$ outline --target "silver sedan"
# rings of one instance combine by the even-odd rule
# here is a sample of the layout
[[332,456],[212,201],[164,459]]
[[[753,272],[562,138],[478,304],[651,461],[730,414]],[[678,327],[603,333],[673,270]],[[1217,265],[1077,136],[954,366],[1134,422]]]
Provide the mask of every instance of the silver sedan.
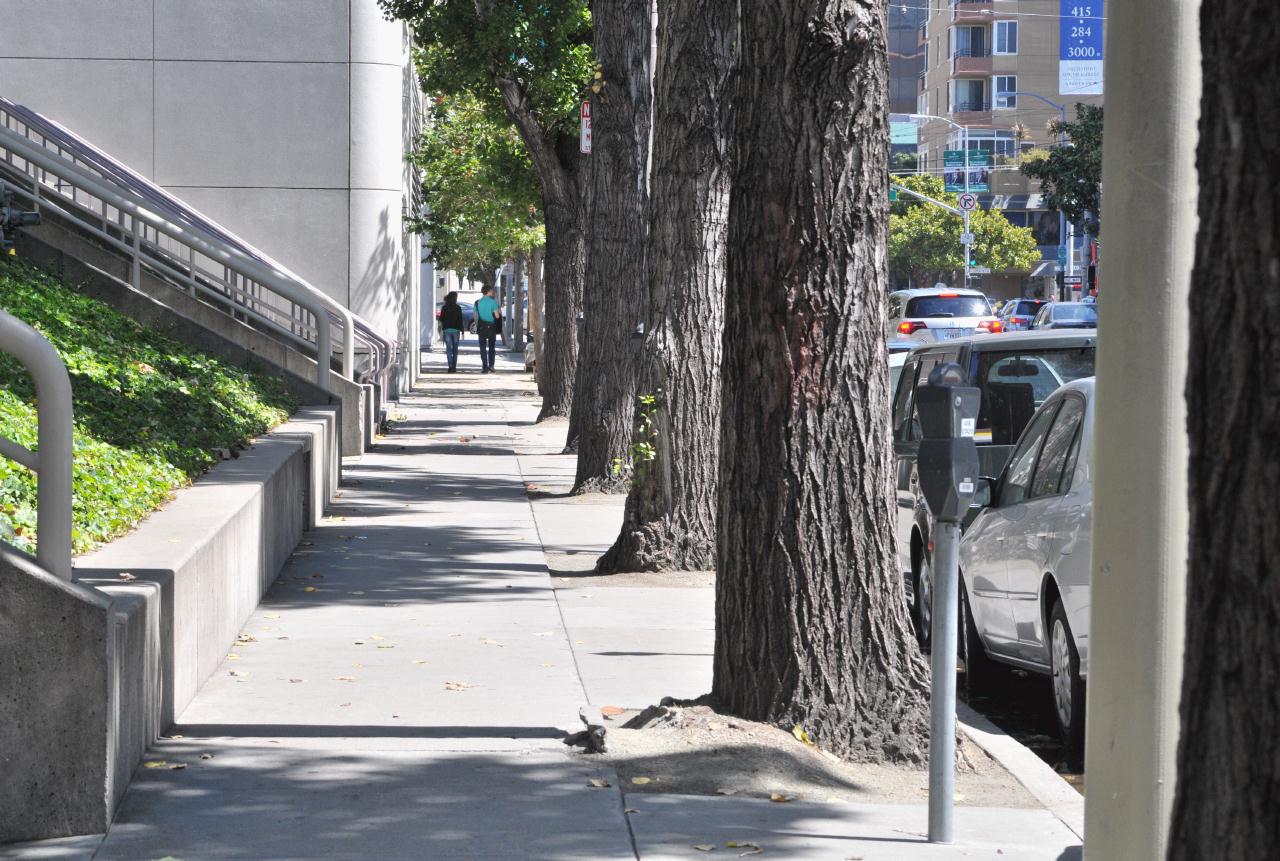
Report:
[[1085,378],[1064,385],[1044,402],[1024,431],[999,480],[985,479],[979,493],[986,505],[964,534],[960,554],[968,672],[980,679],[984,661],[992,660],[1051,676],[1054,709],[1070,756],[1080,756],[1083,748],[1085,680],[1087,676],[1090,595],[1091,509],[1090,452],[1093,438],[1094,378]]

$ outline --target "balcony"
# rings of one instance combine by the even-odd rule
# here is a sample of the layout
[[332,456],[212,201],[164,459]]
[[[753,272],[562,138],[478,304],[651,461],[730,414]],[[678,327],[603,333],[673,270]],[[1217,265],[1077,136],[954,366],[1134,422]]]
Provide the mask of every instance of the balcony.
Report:
[[957,24],[966,23],[984,23],[990,21],[993,11],[993,0],[952,0],[951,9],[953,22]]
[[993,71],[993,62],[990,50],[985,48],[967,49],[962,48],[955,51],[952,60],[952,75],[973,75],[990,76]]
[[953,114],[955,122],[961,125],[989,125],[992,121],[992,106],[990,101],[957,101],[953,107]]

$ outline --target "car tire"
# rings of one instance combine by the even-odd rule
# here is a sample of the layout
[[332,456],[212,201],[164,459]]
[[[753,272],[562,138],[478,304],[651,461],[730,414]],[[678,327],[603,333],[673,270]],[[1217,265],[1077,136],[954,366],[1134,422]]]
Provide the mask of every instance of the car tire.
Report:
[[961,577],[960,596],[960,627],[967,687],[971,689],[979,686],[990,678],[991,662],[977,628],[965,587]]
[[927,653],[931,652],[931,629],[933,586],[930,560],[926,554],[922,554],[913,574],[913,589],[914,599],[912,609],[912,617],[916,628],[917,638],[922,652]]
[[1065,609],[1060,599],[1055,602],[1049,617],[1048,636],[1052,701],[1069,764],[1074,768],[1083,765],[1085,718],[1085,683],[1079,672],[1079,658]]

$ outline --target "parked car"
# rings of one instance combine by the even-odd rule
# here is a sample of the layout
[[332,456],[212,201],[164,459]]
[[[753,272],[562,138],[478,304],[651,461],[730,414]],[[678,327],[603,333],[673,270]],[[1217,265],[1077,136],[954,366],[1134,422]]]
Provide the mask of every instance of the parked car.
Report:
[[956,363],[964,370],[970,384],[980,389],[980,409],[975,432],[981,475],[999,475],[1013,447],[1037,410],[1063,383],[1094,375],[1096,330],[1077,332],[1019,332],[994,336],[984,335],[917,347],[909,355],[895,391],[892,416],[896,466],[899,560],[905,591],[922,647],[929,649],[932,601],[931,586],[931,549],[932,519],[919,484],[916,466],[920,435],[914,404],[915,389],[938,364]]
[[1091,519],[1090,457],[1093,440],[1094,378],[1069,382],[1043,403],[1024,432],[999,479],[983,478],[979,492],[985,504],[963,535],[960,552],[967,673],[980,676],[986,659],[1051,676],[1054,711],[1070,756],[1078,756],[1082,748],[1085,716],[1084,700],[1089,650]]
[[1043,299],[1023,299],[1008,300],[1001,308],[998,315],[1005,331],[1017,331],[1029,329],[1038,312],[1044,305],[1049,304],[1049,300]]
[[1054,302],[1047,304],[1040,309],[1031,325],[1031,329],[1080,329],[1097,327],[1097,313],[1096,304],[1079,302]]
[[[461,302],[458,303],[462,310],[463,318],[466,331],[472,333],[476,333],[476,319],[474,305],[472,302]],[[439,320],[444,303],[439,301],[436,305],[435,316],[437,323],[437,329],[439,329]]]
[[980,333],[1000,333],[1004,327],[995,316],[985,295],[976,290],[960,289],[927,288],[898,291],[890,294],[888,302],[888,336],[908,337],[919,342],[945,341]]

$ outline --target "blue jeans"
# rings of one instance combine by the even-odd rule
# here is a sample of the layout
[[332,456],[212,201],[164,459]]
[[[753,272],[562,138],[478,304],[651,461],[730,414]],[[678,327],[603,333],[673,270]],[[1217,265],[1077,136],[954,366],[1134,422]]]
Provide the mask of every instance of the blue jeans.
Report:
[[452,371],[456,369],[459,343],[461,338],[461,333],[455,329],[445,329],[443,334],[449,370]]

